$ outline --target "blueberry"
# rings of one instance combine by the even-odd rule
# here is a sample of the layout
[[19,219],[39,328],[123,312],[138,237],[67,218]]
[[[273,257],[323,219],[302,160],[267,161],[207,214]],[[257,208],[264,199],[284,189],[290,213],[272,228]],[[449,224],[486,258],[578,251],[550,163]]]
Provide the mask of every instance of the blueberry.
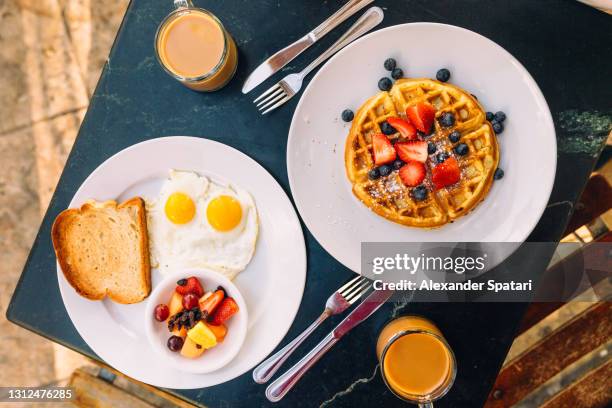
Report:
[[436,159],[437,163],[441,163],[445,161],[445,160],[449,158],[449,154],[444,152],[440,152],[436,157]]
[[491,123],[495,133],[498,134],[502,133],[504,129],[503,124],[500,122],[494,121]]
[[389,58],[384,61],[384,68],[388,71],[393,71],[396,67],[396,60],[392,58]]
[[494,119],[494,114],[491,112],[486,112],[486,120],[489,121],[493,121]]
[[378,82],[378,88],[382,91],[386,91],[390,90],[392,86],[392,82],[389,78],[385,77],[382,77]]
[[385,121],[380,125],[382,133],[386,135],[391,135],[398,132],[397,131],[397,130],[386,121]]
[[394,68],[391,74],[391,76],[392,78],[397,80],[402,78],[403,76],[403,70],[399,68]]
[[450,127],[454,125],[455,123],[455,119],[454,115],[450,112],[444,112],[439,119],[439,123],[444,127]]
[[496,121],[501,123],[501,122],[505,121],[506,117],[505,113],[503,111],[499,111],[494,114],[494,118]]
[[412,190],[411,193],[412,197],[417,201],[422,201],[426,199],[427,197],[428,191],[426,187],[422,185],[420,185]]
[[451,132],[449,136],[449,140],[453,143],[454,143],[458,142],[461,137],[461,133],[460,132],[455,130],[456,131]]
[[498,180],[504,177],[504,172],[501,168],[497,168],[494,174],[494,179],[497,180]]
[[380,173],[378,168],[372,168],[368,173],[368,178],[371,180],[375,180],[379,178],[380,177]]
[[455,153],[458,155],[462,156],[466,155],[469,151],[469,150],[468,146],[464,143],[459,143],[454,149]]
[[437,149],[435,144],[431,142],[428,142],[428,154],[432,154],[436,152]]
[[341,116],[343,121],[347,122],[351,122],[354,118],[354,114],[352,110],[348,109],[346,109],[342,112]]
[[381,165],[378,169],[380,176],[386,176],[390,174],[392,170],[391,166],[387,165]]
[[187,279],[181,279],[177,281],[177,285],[180,286],[185,286],[187,283]]
[[404,165],[404,162],[402,160],[398,159],[396,159],[393,163],[392,165],[393,169],[398,170]]
[[447,82],[450,78],[451,75],[449,70],[445,68],[441,68],[443,69],[438,70],[436,74],[436,79],[439,81],[443,82]]

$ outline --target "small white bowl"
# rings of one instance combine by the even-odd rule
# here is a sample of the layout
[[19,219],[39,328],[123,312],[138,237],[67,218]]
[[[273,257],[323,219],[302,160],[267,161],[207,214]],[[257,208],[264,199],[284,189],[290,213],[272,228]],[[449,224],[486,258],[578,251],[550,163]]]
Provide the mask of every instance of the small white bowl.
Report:
[[[188,269],[167,276],[155,287],[148,299],[145,318],[146,335],[154,350],[171,365],[181,371],[198,374],[211,372],[219,369],[229,363],[238,353],[246,337],[248,316],[245,301],[236,286],[228,279],[216,272],[202,269]],[[155,307],[159,304],[167,304],[176,286],[176,281],[193,276],[198,278],[205,291],[214,291],[219,285],[225,289],[227,296],[234,298],[240,310],[226,322],[227,334],[224,340],[216,346],[204,352],[200,357],[193,359],[184,357],[178,352],[172,352],[167,347],[167,340],[171,335],[167,327],[167,322],[160,322],[155,319],[154,314]]]

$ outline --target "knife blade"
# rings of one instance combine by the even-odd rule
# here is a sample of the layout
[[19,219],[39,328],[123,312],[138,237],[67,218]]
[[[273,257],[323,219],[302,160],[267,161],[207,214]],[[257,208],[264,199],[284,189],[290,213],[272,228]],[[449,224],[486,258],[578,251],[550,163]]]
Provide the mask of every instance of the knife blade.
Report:
[[260,64],[249,76],[245,81],[242,90],[243,95],[252,90],[282,68],[330,31],[370,3],[375,0],[350,0],[335,13],[313,30],[288,46],[280,50]]
[[390,290],[374,290],[340,323],[332,331],[334,337],[339,339],[360,323],[365,320],[376,311],[393,295],[394,291]]

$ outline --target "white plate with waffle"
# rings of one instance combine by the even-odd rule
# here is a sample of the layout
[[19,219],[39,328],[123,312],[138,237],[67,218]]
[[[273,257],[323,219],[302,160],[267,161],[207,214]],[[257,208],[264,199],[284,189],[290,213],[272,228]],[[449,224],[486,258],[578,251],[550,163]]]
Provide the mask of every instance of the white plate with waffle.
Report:
[[[306,225],[321,245],[334,257],[353,271],[360,273],[361,242],[524,242],[541,217],[551,193],[556,171],[556,138],[552,118],[547,104],[535,81],[518,61],[501,47],[483,36],[459,27],[433,23],[411,23],[386,28],[369,34],[345,48],[324,65],[306,88],[294,114],[289,133],[287,152],[288,177],[295,203]],[[499,165],[505,172],[503,179],[494,182],[485,199],[470,213],[441,227],[432,229],[409,227],[388,220],[372,211],[355,197],[345,169],[345,145],[351,126],[340,118],[344,109],[357,110],[367,99],[380,92],[377,85],[380,78],[391,76],[382,63],[390,57],[395,59],[407,78],[434,78],[441,67],[451,71],[451,83],[473,94],[486,111],[504,111],[507,116],[504,132],[497,136],[500,157]],[[490,245],[490,266],[505,259],[512,251],[512,245]]]

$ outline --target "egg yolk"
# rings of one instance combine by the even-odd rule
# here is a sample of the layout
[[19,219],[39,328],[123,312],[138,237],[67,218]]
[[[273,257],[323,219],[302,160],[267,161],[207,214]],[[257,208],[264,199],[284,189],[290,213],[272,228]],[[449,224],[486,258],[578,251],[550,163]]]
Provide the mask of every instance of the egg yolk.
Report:
[[195,203],[187,194],[179,192],[175,192],[168,197],[165,206],[165,214],[170,221],[175,224],[185,224],[189,222],[194,218],[196,210]]
[[207,208],[207,218],[210,225],[215,229],[219,231],[228,231],[233,229],[240,223],[242,216],[242,209],[239,201],[233,197],[225,195],[221,195],[211,200]]

